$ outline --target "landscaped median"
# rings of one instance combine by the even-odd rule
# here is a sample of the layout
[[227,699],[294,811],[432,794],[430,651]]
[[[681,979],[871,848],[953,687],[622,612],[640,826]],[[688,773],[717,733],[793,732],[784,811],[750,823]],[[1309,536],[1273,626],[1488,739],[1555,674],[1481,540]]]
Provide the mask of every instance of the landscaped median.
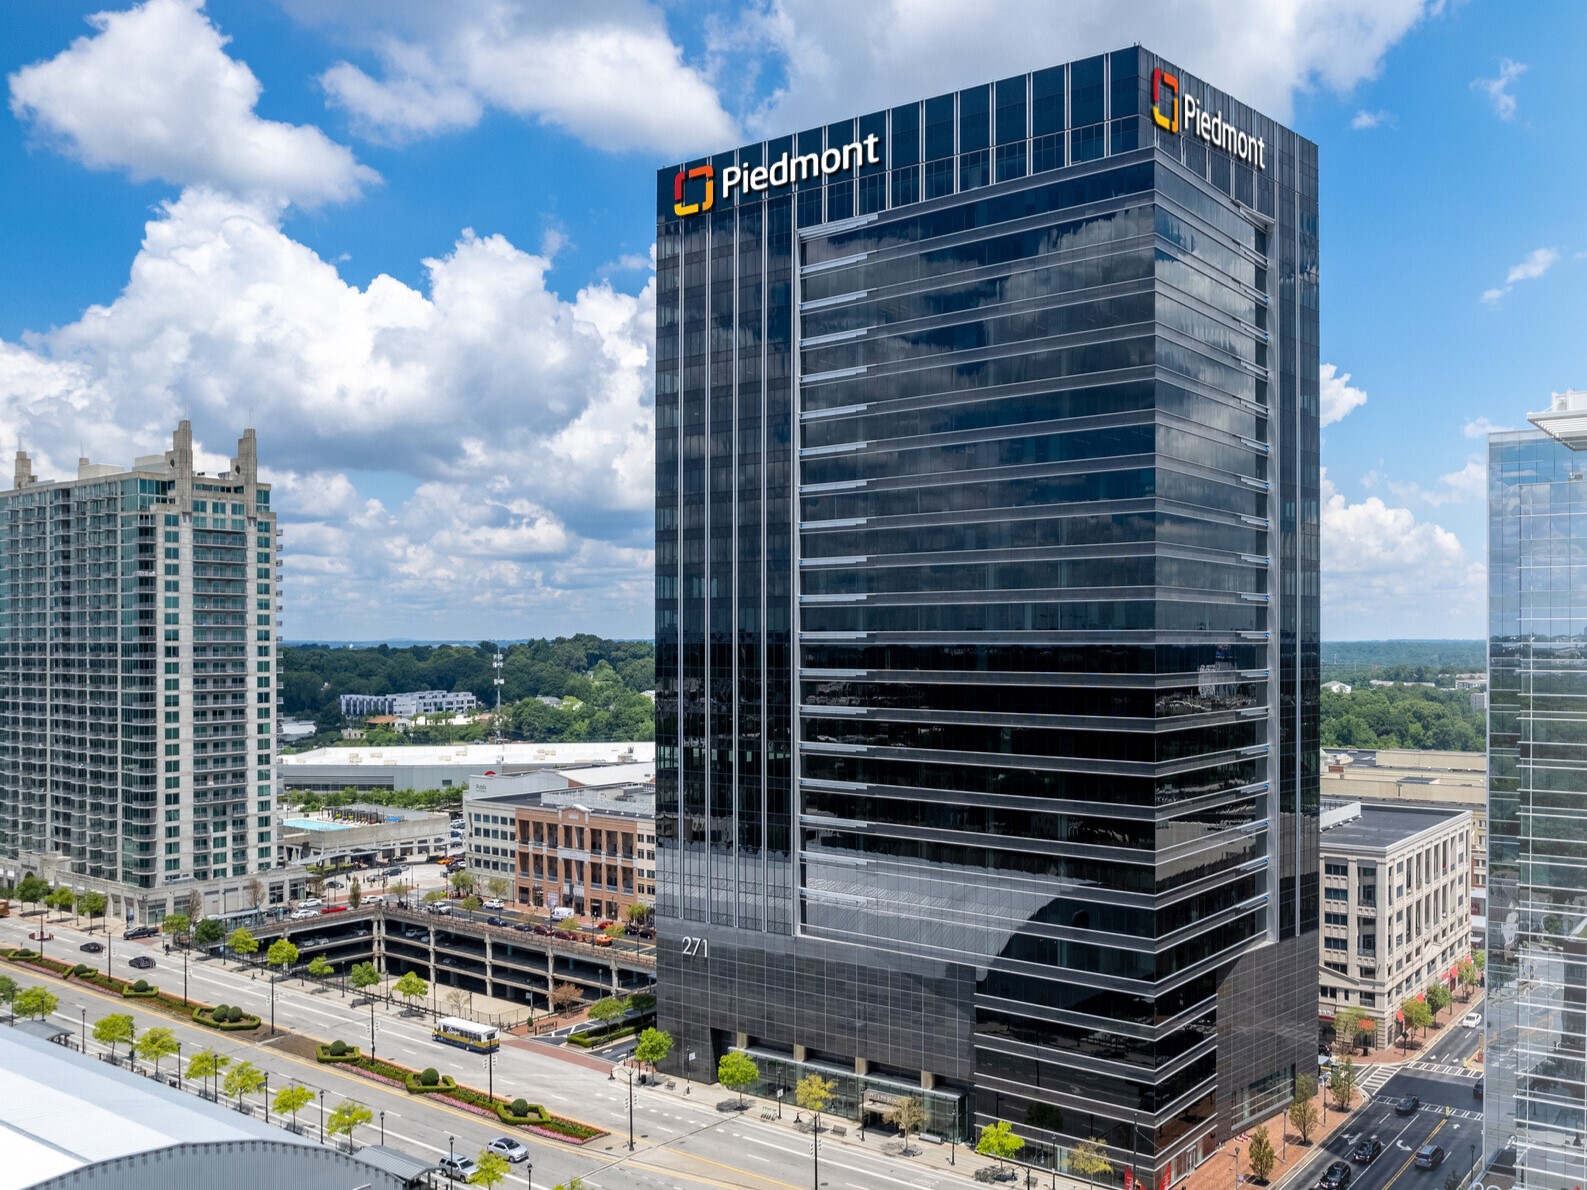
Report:
[[142,979],[132,981],[106,974],[98,968],[79,963],[66,963],[46,957],[41,958],[35,951],[21,950],[0,950],[0,956],[29,969],[39,971],[62,979],[91,985],[125,999],[141,1001],[141,1006],[181,1020],[191,1020],[210,1027],[232,1031],[257,1029],[261,1023],[259,1017],[240,1013],[234,1024],[228,1008],[226,1024],[217,1019],[221,1006],[212,1007],[199,1001],[186,1001]]
[[260,1018],[246,1012],[237,1005],[219,1005],[212,1008],[205,1006],[195,1007],[192,1012],[192,1019],[199,1024],[225,1031],[241,1031],[257,1029],[261,1023]]
[[453,1077],[441,1074],[432,1068],[419,1071],[380,1059],[364,1056],[355,1048],[342,1041],[328,1045],[315,1045],[315,1055],[318,1061],[348,1065],[366,1077],[403,1088],[409,1094],[424,1095],[484,1116],[493,1116],[505,1124],[523,1127],[533,1132],[566,1142],[580,1145],[609,1134],[605,1130],[547,1112],[542,1106],[520,1098],[509,1101],[491,1097],[472,1088],[458,1084]]

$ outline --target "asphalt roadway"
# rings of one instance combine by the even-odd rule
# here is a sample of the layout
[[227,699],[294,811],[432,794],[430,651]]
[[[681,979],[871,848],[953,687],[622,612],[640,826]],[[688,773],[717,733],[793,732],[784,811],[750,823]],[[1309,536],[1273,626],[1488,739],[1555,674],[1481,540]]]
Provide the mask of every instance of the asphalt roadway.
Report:
[[[1463,1178],[1480,1157],[1482,1148],[1481,1121],[1483,1103],[1473,1093],[1481,1076],[1466,1069],[1463,1062],[1477,1051],[1482,1030],[1462,1027],[1463,1005],[1453,1022],[1429,1034],[1429,1044],[1408,1064],[1400,1067],[1384,1082],[1371,1067],[1357,1067],[1362,1086],[1372,1097],[1356,1109],[1351,1119],[1285,1181],[1285,1190],[1309,1190],[1317,1185],[1331,1162],[1346,1160],[1360,1140],[1377,1135],[1385,1150],[1369,1165],[1352,1163],[1353,1177],[1347,1190],[1441,1190],[1452,1173]],[[1429,1143],[1441,1146],[1447,1155],[1442,1165],[1429,1171],[1414,1165],[1416,1150]],[[1396,1115],[1395,1102],[1408,1095],[1420,1098],[1420,1107],[1410,1115]]]
[[[417,1068],[430,1065],[472,1086],[542,1102],[550,1111],[608,1129],[610,1134],[581,1147],[511,1129],[530,1152],[529,1163],[515,1165],[506,1185],[546,1190],[577,1175],[595,1190],[713,1187],[722,1190],[804,1190],[812,1184],[809,1138],[757,1114],[717,1111],[717,1102],[732,1097],[696,1084],[692,1096],[637,1085],[633,1090],[634,1150],[628,1151],[630,1094],[625,1071],[598,1056],[570,1052],[528,1039],[509,1038],[489,1068],[485,1058],[432,1041],[426,1017],[363,1003],[351,992],[312,988],[290,977],[273,982],[267,974],[214,958],[188,960],[190,996],[208,1003],[239,1004],[268,1023],[274,985],[276,1022],[326,1041],[339,1038],[368,1049],[373,1029],[375,1055]],[[347,1097],[361,1102],[375,1114],[375,1122],[357,1131],[357,1144],[384,1143],[430,1160],[454,1152],[473,1154],[505,1130],[481,1117],[279,1050],[272,1041],[216,1031],[158,1013],[92,987],[10,969],[21,985],[41,984],[60,998],[55,1021],[86,1037],[89,1054],[101,1052],[91,1033],[95,1021],[112,1012],[131,1012],[139,1031],[155,1023],[172,1029],[182,1045],[183,1060],[210,1046],[237,1062],[249,1060],[269,1075],[270,1094],[293,1081],[322,1092],[326,1113]],[[821,1185],[856,1190],[931,1189],[966,1185],[979,1159],[963,1160],[955,1172],[882,1153],[877,1143],[865,1146],[823,1139],[820,1160]],[[163,952],[161,938],[131,942],[112,937],[109,969],[119,977],[148,979],[164,991],[182,994],[182,960]],[[103,932],[78,928],[69,920],[51,924],[45,955],[66,961],[77,959],[104,969],[108,955],[80,952],[83,941],[105,941]],[[0,921],[0,937],[9,945],[23,944],[42,918],[14,916]],[[318,1136],[321,1104],[317,1101],[298,1116],[307,1136]],[[128,961],[138,954],[154,958],[155,969],[133,970]],[[264,1094],[249,1097],[255,1114],[263,1115]],[[176,1063],[168,1060],[161,1073],[173,1073]]]

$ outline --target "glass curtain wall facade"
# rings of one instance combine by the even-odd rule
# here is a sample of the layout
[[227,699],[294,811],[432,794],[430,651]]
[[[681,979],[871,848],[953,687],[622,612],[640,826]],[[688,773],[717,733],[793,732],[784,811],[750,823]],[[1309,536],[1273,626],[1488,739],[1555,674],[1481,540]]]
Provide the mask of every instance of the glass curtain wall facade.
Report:
[[1587,1130],[1587,727],[1587,486],[1587,437],[1566,432],[1559,439],[1534,431],[1495,433],[1489,439],[1489,898],[1487,940],[1485,1144],[1486,1157],[1532,1188],[1568,1190],[1587,1181],[1582,1137]]
[[[845,1112],[864,1119],[909,1092],[925,1098],[931,1130],[961,1136],[1008,1119],[1041,1161],[1092,1135],[1139,1178],[1179,1177],[1230,1133],[1288,1101],[1296,1071],[1310,1068],[1316,1035],[1318,559],[1317,372],[1318,263],[1316,146],[1136,48],[818,127],[657,174],[657,810],[660,1021],[677,1036],[676,1067],[710,1077],[727,1048],[755,1055],[771,1088],[812,1069],[840,1078]],[[1244,162],[1179,127],[1156,71],[1265,148]],[[776,186],[778,162],[823,154],[846,167]],[[773,184],[724,194],[731,169]]]

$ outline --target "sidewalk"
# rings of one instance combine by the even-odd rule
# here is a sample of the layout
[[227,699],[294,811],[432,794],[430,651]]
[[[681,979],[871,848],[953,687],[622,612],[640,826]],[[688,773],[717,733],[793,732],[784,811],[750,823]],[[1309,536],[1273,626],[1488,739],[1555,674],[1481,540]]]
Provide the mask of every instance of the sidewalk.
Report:
[[[1320,1122],[1312,1131],[1309,1143],[1301,1143],[1297,1130],[1288,1122],[1287,1110],[1248,1130],[1224,1145],[1177,1186],[1175,1190],[1225,1190],[1237,1184],[1236,1173],[1244,1184],[1252,1183],[1248,1159],[1250,1137],[1261,1127],[1265,1127],[1278,1158],[1267,1180],[1268,1186],[1275,1190],[1296,1170],[1309,1161],[1336,1132],[1347,1129],[1366,1101],[1358,1091],[1352,1094],[1352,1109],[1348,1112],[1339,1112],[1329,1099],[1326,1123]],[[1320,1109],[1324,1092],[1320,1091],[1318,1101]],[[1239,1153],[1237,1164],[1234,1152],[1237,1146]]]

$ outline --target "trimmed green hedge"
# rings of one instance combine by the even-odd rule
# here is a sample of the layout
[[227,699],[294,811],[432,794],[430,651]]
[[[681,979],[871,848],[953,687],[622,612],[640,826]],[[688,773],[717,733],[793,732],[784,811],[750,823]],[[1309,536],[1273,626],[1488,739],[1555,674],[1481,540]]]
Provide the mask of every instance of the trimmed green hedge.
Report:
[[97,973],[97,968],[90,965],[80,963],[73,967],[70,973],[72,977],[79,978]]
[[550,1117],[540,1104],[528,1104],[528,1113],[523,1115],[515,1114],[513,1110],[514,1105],[498,1104],[496,1110],[498,1116],[504,1124],[516,1126],[536,1125],[544,1126]]
[[577,1140],[584,1141],[607,1135],[607,1131],[576,1122],[560,1116],[548,1115],[545,1119],[537,1123],[537,1127],[561,1134]]
[[453,1076],[441,1075],[437,1083],[432,1085],[423,1083],[421,1074],[408,1074],[404,1079],[404,1085],[409,1094],[442,1093],[453,1094],[457,1089],[457,1084]]
[[319,1044],[316,1048],[316,1056],[318,1061],[322,1063],[355,1063],[360,1061],[361,1055],[357,1047],[349,1046],[345,1053],[339,1055],[331,1053],[331,1045]]
[[125,998],[157,999],[159,995],[159,989],[151,984],[146,991],[138,991],[132,984],[126,984],[121,989],[121,995]]
[[241,1020],[221,1022],[215,1019],[214,1014],[216,1010],[200,1006],[192,1010],[192,1019],[201,1025],[223,1031],[245,1031],[260,1028],[261,1018],[249,1014],[243,1014]]
[[567,1043],[586,1049],[607,1044],[635,1035],[639,1030],[633,1026],[626,1026],[607,1031],[589,1031],[571,1034],[567,1039]]

